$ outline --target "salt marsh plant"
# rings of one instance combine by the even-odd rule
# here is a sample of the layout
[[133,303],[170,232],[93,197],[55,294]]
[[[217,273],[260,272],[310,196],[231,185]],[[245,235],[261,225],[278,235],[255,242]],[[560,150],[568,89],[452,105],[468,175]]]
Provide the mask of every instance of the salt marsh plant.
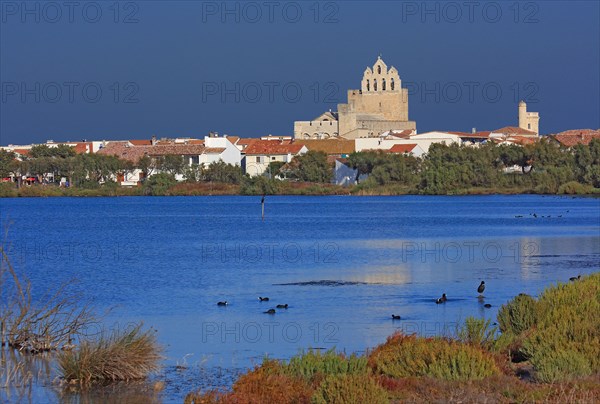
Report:
[[128,381],[142,379],[159,368],[158,363],[161,358],[161,348],[157,343],[154,330],[150,329],[142,332],[142,323],[132,328],[122,332],[114,331],[109,335],[101,334],[97,341],[84,341],[76,349],[62,352],[58,358],[59,367],[63,378],[66,382],[84,387],[92,385],[118,381]]
[[339,374],[326,377],[315,392],[312,398],[312,403],[317,404],[362,404],[366,403],[373,404],[385,404],[390,402],[388,394],[384,388],[377,384],[373,378],[362,375],[352,374]]
[[367,374],[367,361],[366,357],[358,356],[354,354],[347,357],[343,354],[334,352],[336,351],[332,349],[322,353],[319,351],[309,350],[308,352],[292,357],[287,364],[282,364],[282,373],[294,377],[301,377],[307,380],[312,380],[315,375],[327,376],[332,375],[359,374]]
[[477,380],[501,373],[492,354],[479,347],[465,344],[446,338],[425,338],[412,335],[408,336],[401,333],[397,333],[388,338],[387,342],[377,347],[369,356],[369,362],[375,373],[397,378],[415,376],[424,376],[448,380]]
[[552,382],[559,380],[566,380],[600,372],[600,273],[596,273],[577,281],[550,287],[543,292],[536,303],[536,326],[532,328],[523,341],[523,351],[530,360],[536,372],[536,378],[541,381]]

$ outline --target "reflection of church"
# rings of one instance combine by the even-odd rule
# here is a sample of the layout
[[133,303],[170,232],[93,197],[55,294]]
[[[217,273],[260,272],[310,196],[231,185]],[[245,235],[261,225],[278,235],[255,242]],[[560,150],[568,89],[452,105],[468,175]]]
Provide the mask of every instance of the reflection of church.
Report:
[[295,121],[294,126],[294,138],[299,139],[322,139],[339,137],[350,139],[376,137],[385,132],[392,130],[416,130],[416,122],[408,120],[408,90],[401,87],[401,82],[398,72],[395,67],[388,68],[380,56],[371,70],[368,66],[364,73],[360,90],[348,90],[348,104],[338,104],[338,112],[326,112],[311,121]]

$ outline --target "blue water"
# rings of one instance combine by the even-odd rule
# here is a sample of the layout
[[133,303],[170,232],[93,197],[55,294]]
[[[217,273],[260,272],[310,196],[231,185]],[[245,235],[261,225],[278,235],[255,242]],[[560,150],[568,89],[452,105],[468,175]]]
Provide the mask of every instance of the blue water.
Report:
[[[0,199],[2,228],[9,224],[10,254],[15,264],[29,275],[36,290],[45,290],[74,277],[98,311],[110,310],[100,325],[90,328],[91,335],[98,327],[122,327],[141,320],[156,329],[159,341],[165,345],[165,367],[185,363],[198,367],[246,368],[264,357],[287,358],[309,347],[361,352],[380,343],[397,329],[427,335],[451,334],[467,315],[494,319],[499,306],[519,293],[539,294],[545,287],[575,275],[591,273],[600,269],[600,199],[526,195],[522,196],[404,197],[267,197],[265,221],[261,220],[260,197],[176,197]],[[285,302],[290,307],[271,316],[263,312]],[[485,299],[478,299],[476,289],[482,279],[486,281]],[[448,303],[438,306],[433,301],[446,292]],[[217,307],[216,301],[228,300],[228,307]],[[258,302],[258,296],[269,296],[270,302]],[[392,321],[391,314],[401,315],[402,321]]]

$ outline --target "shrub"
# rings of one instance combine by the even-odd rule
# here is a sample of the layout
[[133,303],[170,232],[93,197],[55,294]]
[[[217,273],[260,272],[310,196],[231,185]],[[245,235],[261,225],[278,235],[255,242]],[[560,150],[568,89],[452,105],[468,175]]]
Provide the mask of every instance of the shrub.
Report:
[[523,351],[530,360],[536,372],[536,377],[544,381],[553,381],[572,378],[600,372],[600,272],[584,278],[579,281],[566,284],[559,284],[547,289],[541,294],[537,304],[537,319],[536,326],[526,336],[523,342]]
[[81,386],[117,381],[126,381],[145,378],[149,373],[157,370],[161,349],[156,341],[155,334],[152,328],[142,333],[141,324],[123,333],[115,332],[108,336],[102,335],[97,342],[83,341],[76,350],[62,352],[58,358],[59,367],[63,378],[70,383],[77,383]]
[[370,354],[369,363],[376,373],[393,377],[426,376],[448,380],[467,380],[480,379],[500,373],[492,355],[478,347],[462,344],[458,342],[442,338],[425,338],[413,336],[407,336],[397,333],[388,338],[385,344],[379,346]]
[[458,340],[464,343],[489,349],[495,342],[496,327],[490,327],[491,320],[477,319],[473,317],[467,317],[463,326],[457,330],[457,334]]
[[166,195],[170,187],[176,184],[177,182],[175,178],[172,174],[164,173],[160,173],[152,176],[145,181],[143,187],[145,195]]
[[592,193],[593,187],[586,185],[580,183],[576,181],[571,181],[561,185],[558,190],[558,194],[572,194],[579,195]]
[[517,336],[534,325],[536,322],[536,303],[535,299],[528,295],[524,294],[520,294],[505,305],[501,306],[498,312],[498,322],[501,333],[509,333]]
[[560,381],[573,379],[579,377],[591,375],[592,371],[589,361],[582,353],[572,350],[561,350],[555,351],[543,350],[539,350],[534,353],[531,361],[535,369],[535,378],[540,381],[550,383]]
[[372,404],[389,403],[387,392],[370,377],[366,375],[345,374],[343,375],[331,375],[324,379],[312,398],[312,402],[316,404]]
[[283,373],[294,377],[301,377],[310,381],[316,374],[329,375],[354,374],[367,374],[367,358],[358,356],[354,354],[349,357],[336,353],[333,349],[322,354],[318,351],[309,350],[308,352],[290,359],[290,361],[282,366]]
[[17,189],[15,183],[9,182],[5,182],[7,183],[0,183],[0,197],[17,197],[18,195]]

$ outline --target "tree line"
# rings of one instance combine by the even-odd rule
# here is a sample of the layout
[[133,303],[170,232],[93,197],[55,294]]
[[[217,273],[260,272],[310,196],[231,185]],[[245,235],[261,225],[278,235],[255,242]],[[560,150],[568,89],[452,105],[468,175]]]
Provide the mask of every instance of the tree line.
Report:
[[[433,144],[421,159],[407,154],[393,154],[382,151],[365,151],[352,153],[346,160],[347,165],[356,170],[357,189],[400,187],[405,193],[446,194],[475,189],[518,189],[541,193],[554,193],[581,189],[600,188],[600,139],[595,139],[589,144],[565,148],[547,138],[529,145],[497,145],[491,142],[474,147],[455,144]],[[143,156],[136,164],[111,155],[99,154],[76,154],[73,148],[65,145],[52,148],[45,145],[38,145],[31,148],[28,155],[22,161],[16,160],[14,153],[0,150],[0,177],[14,176],[21,178],[26,175],[35,177],[40,183],[58,183],[65,177],[71,186],[86,188],[115,185],[119,174],[124,175],[138,169],[142,171],[147,194],[160,194],[176,183],[175,177],[179,175],[188,183],[212,182],[239,185],[243,194],[276,193],[281,180],[327,184],[334,178],[334,168],[324,152],[311,151],[295,158],[289,163],[273,162],[263,176],[249,177],[240,166],[229,165],[221,161],[207,165],[188,165],[182,156],[172,155],[156,157]],[[359,182],[365,175],[368,179]]]

